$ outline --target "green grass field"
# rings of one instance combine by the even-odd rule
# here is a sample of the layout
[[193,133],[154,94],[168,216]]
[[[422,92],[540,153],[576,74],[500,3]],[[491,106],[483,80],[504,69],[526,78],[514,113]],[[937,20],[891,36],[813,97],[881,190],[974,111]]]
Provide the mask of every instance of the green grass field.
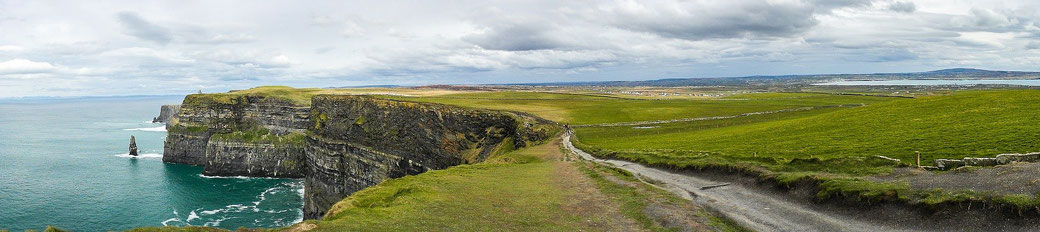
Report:
[[554,148],[543,146],[519,151],[482,164],[457,166],[444,170],[435,170],[419,175],[393,179],[355,193],[332,208],[324,220],[307,221],[316,225],[319,231],[404,231],[419,228],[434,231],[473,231],[494,228],[510,228],[514,230],[588,230],[592,228],[582,226],[582,219],[568,214],[562,210],[564,190],[553,187],[552,178],[553,164],[539,158],[545,150]]
[[[930,204],[963,201],[967,199],[988,199],[992,202],[1027,208],[1040,205],[1037,201],[1013,201],[1014,197],[976,192],[952,192],[941,190],[911,190],[906,183],[869,181],[863,177],[888,173],[896,167],[912,165],[915,151],[922,152],[922,165],[932,165],[932,160],[941,158],[990,157],[1003,153],[1040,152],[1040,90],[993,90],[988,91],[958,91],[941,94],[921,94],[914,99],[810,93],[763,93],[741,94],[712,99],[641,100],[599,96],[504,92],[496,93],[473,93],[402,99],[506,110],[526,111],[546,118],[576,125],[732,115],[798,107],[863,103],[867,106],[828,108],[747,116],[733,118],[632,126],[598,126],[576,128],[575,145],[597,155],[674,168],[697,168],[720,167],[743,169],[762,174],[783,184],[808,178],[819,184],[819,197],[858,196],[864,199],[893,199]],[[899,159],[898,163],[882,159],[878,155]]]
[[469,93],[422,97],[386,96],[390,98],[411,101],[431,102],[479,108],[528,112],[550,120],[577,125],[607,123],[643,121],[738,115],[744,113],[770,111],[811,106],[854,104],[864,103],[869,104],[891,100],[893,98],[860,96],[846,96],[826,94],[784,93],[749,94],[738,95],[723,99],[672,99],[652,100],[569,94],[525,92],[507,92],[496,92]]
[[[874,174],[887,169],[867,168],[859,164],[876,164],[870,157],[881,155],[899,159],[908,164],[913,161],[915,151],[920,151],[925,161],[941,158],[988,157],[1003,153],[1020,153],[1040,151],[1040,91],[1031,90],[963,92],[952,95],[903,99],[854,108],[830,109],[755,116],[737,119],[667,124],[654,128],[640,129],[618,127],[579,128],[577,132],[583,144],[615,151],[632,151],[631,159],[643,159],[647,162],[662,162],[679,166],[695,165],[700,161],[725,162],[749,162],[783,171],[820,171],[845,174]],[[823,165],[795,165],[791,160],[819,158]]]
[[[588,164],[564,162],[558,142],[553,142],[498,155],[478,164],[457,166],[442,170],[435,170],[418,175],[389,180],[355,193],[334,206],[322,220],[310,220],[282,230],[289,231],[306,228],[310,231],[408,231],[420,228],[426,231],[581,231],[618,230],[672,231],[659,225],[645,215],[647,202],[653,200],[682,201],[662,191],[639,183],[630,176],[626,177],[617,172],[593,171]],[[585,210],[567,204],[577,196],[587,194],[559,179],[576,178],[594,180],[593,191],[601,191],[617,205],[592,207],[616,207],[615,211]],[[697,207],[696,213],[706,226],[730,231],[739,229]],[[603,175],[618,175],[637,187],[603,181]],[[634,222],[629,229],[601,226],[608,225],[616,226],[616,219],[627,217]],[[573,168],[573,175],[561,174],[560,169]],[[571,165],[581,165],[582,171]]]

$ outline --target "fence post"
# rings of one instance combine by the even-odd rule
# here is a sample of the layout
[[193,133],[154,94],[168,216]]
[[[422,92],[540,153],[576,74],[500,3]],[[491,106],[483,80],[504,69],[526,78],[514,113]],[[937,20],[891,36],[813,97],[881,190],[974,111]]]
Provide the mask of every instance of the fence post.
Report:
[[921,156],[920,151],[915,151],[915,163],[918,168],[922,167],[921,166]]

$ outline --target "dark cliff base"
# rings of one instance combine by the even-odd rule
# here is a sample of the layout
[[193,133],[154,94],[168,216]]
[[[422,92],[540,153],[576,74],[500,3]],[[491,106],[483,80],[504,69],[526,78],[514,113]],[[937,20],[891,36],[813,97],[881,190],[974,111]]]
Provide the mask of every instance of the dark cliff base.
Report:
[[460,164],[480,162],[497,150],[527,146],[529,142],[546,140],[556,129],[550,122],[522,114],[507,112],[464,108],[439,104],[398,101],[364,96],[320,95],[312,97],[310,106],[270,96],[232,94],[195,94],[186,97],[180,111],[167,125],[168,135],[162,159],[166,162],[205,166],[204,175],[305,178],[305,219],[319,218],[334,204],[353,193],[388,179],[417,174],[433,169],[442,169]]

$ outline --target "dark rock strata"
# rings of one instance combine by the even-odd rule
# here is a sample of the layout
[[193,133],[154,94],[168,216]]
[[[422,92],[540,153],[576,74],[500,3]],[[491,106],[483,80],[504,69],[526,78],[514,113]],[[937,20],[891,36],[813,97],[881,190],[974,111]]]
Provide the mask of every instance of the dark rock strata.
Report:
[[335,203],[352,193],[390,178],[420,173],[430,169],[441,169],[464,163],[482,161],[503,142],[511,142],[521,146],[532,137],[531,131],[523,129],[529,122],[525,116],[505,112],[463,108],[436,104],[406,102],[359,96],[322,95],[312,98],[312,116],[314,124],[309,137],[307,151],[308,175],[305,182],[305,219],[319,218]]
[[203,174],[213,176],[254,176],[288,178],[304,178],[304,165],[303,146],[288,144],[283,145],[266,143],[250,143],[215,139],[211,139],[207,145]]
[[275,146],[264,141],[243,141],[210,144],[214,135],[246,131],[262,131],[273,136],[284,136],[291,133],[303,133],[311,123],[309,119],[309,107],[297,105],[288,100],[258,96],[192,94],[186,97],[179,113],[167,125],[168,136],[164,146],[163,162],[208,166],[204,174],[211,175],[278,177],[302,177],[305,170],[295,165],[291,168],[280,167],[278,161],[303,161],[302,148],[296,147]]
[[[364,96],[320,95],[311,99],[312,107],[296,105],[278,99],[250,96],[204,94],[187,96],[180,112],[167,126],[168,132],[163,161],[204,166],[204,175],[232,176],[305,177],[305,219],[320,218],[331,206],[354,192],[389,179],[462,164],[483,161],[505,143],[511,143],[512,147],[524,147],[531,141],[541,141],[548,138],[553,128],[548,121],[517,113],[465,108],[438,104],[397,101]],[[298,136],[299,140],[285,139],[277,136]]]

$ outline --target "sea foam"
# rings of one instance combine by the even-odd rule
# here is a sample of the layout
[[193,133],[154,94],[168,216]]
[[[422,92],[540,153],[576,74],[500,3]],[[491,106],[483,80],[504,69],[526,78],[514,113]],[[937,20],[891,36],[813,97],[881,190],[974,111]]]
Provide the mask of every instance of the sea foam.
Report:
[[122,153],[124,154],[119,154],[115,155],[116,157],[127,158],[162,158],[163,156],[162,154],[150,153],[142,153],[137,156],[132,156],[128,153]]
[[160,126],[158,127],[154,127],[138,128],[124,129],[122,130],[131,131],[140,131],[159,132],[164,132],[166,131],[166,127],[164,126]]

